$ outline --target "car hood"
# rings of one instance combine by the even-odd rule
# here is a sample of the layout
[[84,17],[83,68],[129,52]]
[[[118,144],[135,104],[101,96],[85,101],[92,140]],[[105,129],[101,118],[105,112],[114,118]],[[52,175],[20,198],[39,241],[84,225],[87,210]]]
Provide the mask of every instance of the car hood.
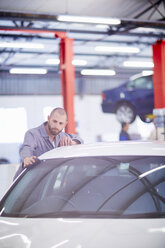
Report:
[[5,248],[5,247],[16,248],[58,248],[56,247],[65,248],[107,248],[111,247],[114,248],[125,247],[129,248],[136,247],[164,248],[165,240],[165,223],[164,219],[61,219],[63,218],[55,219],[32,219],[12,218],[0,217],[0,247]]

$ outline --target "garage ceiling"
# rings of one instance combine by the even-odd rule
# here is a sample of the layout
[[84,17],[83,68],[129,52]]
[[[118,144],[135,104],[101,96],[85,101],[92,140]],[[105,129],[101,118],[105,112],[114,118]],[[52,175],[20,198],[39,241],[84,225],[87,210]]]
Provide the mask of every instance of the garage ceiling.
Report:
[[[146,65],[140,68],[128,66],[124,66],[124,61],[131,61],[142,62],[152,62],[152,46],[157,40],[164,39],[165,35],[165,1],[147,0],[98,0],[100,1],[92,0],[77,1],[75,0],[63,0],[59,1],[55,0],[20,0],[10,0],[4,1],[0,0],[0,71],[9,70],[12,68],[24,67],[42,68],[59,73],[59,66],[54,59],[59,59],[59,39],[55,39],[54,34],[50,31],[63,31],[67,32],[67,36],[74,39],[74,60],[79,60],[87,63],[83,65],[75,65],[76,73],[80,74],[82,69],[113,69],[116,73],[116,77],[127,78],[144,70],[153,69]],[[95,26],[97,24],[73,22],[62,22],[58,20],[58,15],[66,15],[112,18],[119,18],[121,23],[117,25]],[[22,48],[18,44],[14,47],[6,46],[6,43],[24,43],[37,44],[37,48]],[[114,51],[100,51],[98,47],[116,47],[123,50],[122,52]],[[140,49],[138,52],[124,52],[123,47]],[[37,30],[47,31],[42,33],[31,32]],[[30,32],[26,30],[33,30]]]

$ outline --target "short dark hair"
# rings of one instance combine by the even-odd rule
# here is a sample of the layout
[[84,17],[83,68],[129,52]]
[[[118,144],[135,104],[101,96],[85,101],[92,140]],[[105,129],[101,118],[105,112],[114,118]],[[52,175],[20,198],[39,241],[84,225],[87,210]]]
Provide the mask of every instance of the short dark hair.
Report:
[[57,112],[62,115],[66,115],[66,119],[67,117],[68,119],[67,114],[64,108],[58,107],[56,108],[55,108],[51,111],[50,116],[51,116],[56,112]]

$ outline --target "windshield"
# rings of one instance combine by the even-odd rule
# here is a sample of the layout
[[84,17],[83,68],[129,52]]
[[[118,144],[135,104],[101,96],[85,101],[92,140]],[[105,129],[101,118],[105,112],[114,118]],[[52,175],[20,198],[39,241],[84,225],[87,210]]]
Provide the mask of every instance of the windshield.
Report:
[[144,89],[142,90],[146,89],[150,90],[153,89],[152,76],[143,76],[145,77],[140,77],[132,81],[128,82],[127,86],[128,90],[129,88],[133,89],[131,88],[138,89]]
[[111,218],[130,218],[134,217],[138,218],[157,217],[165,217],[165,157],[149,157],[119,156],[117,157],[89,157],[66,159],[51,159],[42,161],[37,165],[26,171],[24,175],[1,203],[0,210],[2,216],[19,217],[60,217]]

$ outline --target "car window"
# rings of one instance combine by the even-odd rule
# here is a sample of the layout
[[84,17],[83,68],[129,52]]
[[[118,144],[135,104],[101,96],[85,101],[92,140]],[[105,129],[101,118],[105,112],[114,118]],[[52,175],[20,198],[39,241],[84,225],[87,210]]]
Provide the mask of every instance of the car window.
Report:
[[150,216],[157,217],[165,216],[165,157],[150,157],[146,156],[142,157],[127,156],[117,157],[93,157],[66,159],[54,159],[44,160],[38,165],[28,170],[1,204],[0,209],[2,216],[37,217],[60,217],[67,213],[68,218],[77,216],[82,217],[107,217],[120,218],[125,217],[130,218],[133,216],[144,218]]
[[151,89],[153,88],[152,77],[153,76],[148,76],[150,77],[141,77],[129,82],[128,81],[127,88],[130,89],[128,88],[141,89]]

